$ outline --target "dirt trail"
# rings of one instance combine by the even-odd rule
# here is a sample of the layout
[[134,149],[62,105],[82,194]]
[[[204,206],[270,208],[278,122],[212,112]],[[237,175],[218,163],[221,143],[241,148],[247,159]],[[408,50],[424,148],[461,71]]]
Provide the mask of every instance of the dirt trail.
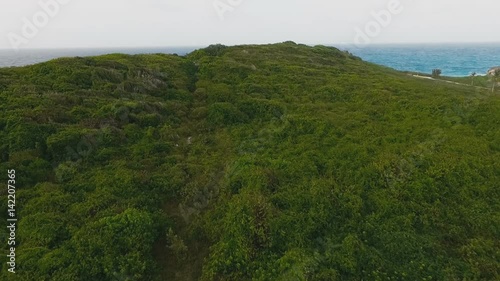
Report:
[[408,74],[411,76],[417,78],[430,80],[442,82],[458,85],[472,87],[482,89],[486,89],[488,90],[489,88],[478,86],[471,85],[457,82],[440,79],[436,79],[431,77],[419,75],[413,74]]

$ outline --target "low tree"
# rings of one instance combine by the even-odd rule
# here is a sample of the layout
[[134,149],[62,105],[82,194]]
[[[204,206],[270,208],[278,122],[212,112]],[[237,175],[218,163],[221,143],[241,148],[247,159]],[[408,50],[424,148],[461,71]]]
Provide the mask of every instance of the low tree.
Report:
[[471,85],[474,86],[474,79],[477,74],[476,72],[472,72],[470,76],[471,76],[471,82],[472,80]]
[[441,69],[433,69],[432,72],[432,77],[437,78],[442,74],[442,73]]

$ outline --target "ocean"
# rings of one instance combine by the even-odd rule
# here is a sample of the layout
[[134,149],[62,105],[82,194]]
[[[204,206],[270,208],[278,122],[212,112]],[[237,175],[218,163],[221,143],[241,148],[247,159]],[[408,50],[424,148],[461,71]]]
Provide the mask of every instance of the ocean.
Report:
[[423,73],[431,74],[433,69],[441,69],[444,76],[467,76],[474,72],[479,75],[485,75],[491,67],[500,66],[500,43],[494,43],[474,44],[467,43],[463,44],[424,44],[402,45],[368,45],[362,48],[346,45],[339,49],[347,50],[367,61],[404,71],[413,71]]
[[24,66],[47,61],[57,58],[66,57],[77,57],[96,56],[115,53],[121,53],[133,55],[136,54],[146,54],[163,53],[183,55],[201,47],[166,47],[162,48],[158,47],[156,48],[100,48],[78,49],[21,49],[16,52],[9,49],[0,49],[0,67]]
[[[500,43],[489,43],[487,44],[441,44],[385,45],[369,45],[362,48],[350,45],[337,45],[336,47],[342,50],[346,50],[367,61],[390,67],[402,71],[412,71],[431,74],[432,70],[437,68],[442,70],[442,75],[449,76],[467,76],[474,72],[484,76],[491,67],[500,66]],[[94,56],[112,53],[138,54],[159,53],[175,53],[179,55],[184,55],[200,47],[166,47],[164,48],[125,48],[91,49],[41,49],[21,50],[17,52],[10,50],[0,50],[0,67],[21,66],[38,63],[61,57]]]

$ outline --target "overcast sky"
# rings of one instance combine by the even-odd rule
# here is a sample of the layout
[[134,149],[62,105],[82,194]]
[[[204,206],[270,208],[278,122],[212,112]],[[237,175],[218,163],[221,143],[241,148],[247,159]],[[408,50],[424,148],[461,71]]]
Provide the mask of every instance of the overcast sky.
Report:
[[[137,0],[0,0],[0,48],[10,48],[13,44],[23,48],[114,47],[195,46],[201,46],[217,43],[230,45],[249,43],[269,43],[290,40],[300,43],[313,44],[329,44],[352,43],[357,40],[371,43],[488,42],[500,42],[500,1],[496,0],[349,0]],[[44,10],[38,2],[69,2],[56,9],[50,9],[52,15],[44,19]],[[389,11],[378,20],[384,25],[374,24],[374,14],[383,10]],[[396,1],[391,5],[401,4],[397,9],[387,9],[391,1]],[[31,24],[38,24],[36,32],[26,26]],[[389,22],[387,13],[392,14]],[[361,30],[365,35],[358,35]]]

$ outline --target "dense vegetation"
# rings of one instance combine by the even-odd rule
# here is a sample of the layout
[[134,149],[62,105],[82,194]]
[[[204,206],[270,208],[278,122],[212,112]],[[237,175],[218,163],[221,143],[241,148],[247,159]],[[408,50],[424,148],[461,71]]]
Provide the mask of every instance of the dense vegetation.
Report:
[[[182,57],[162,54],[129,56],[116,54],[89,58],[60,59],[27,67],[0,69],[0,166],[3,182],[7,182],[7,169],[17,170],[18,238],[16,275],[6,273],[6,257],[2,254],[1,280],[287,280],[500,280],[500,191],[500,95],[486,89],[422,79],[364,62],[346,52],[323,46],[309,47],[288,42],[274,45],[225,47],[217,44]],[[0,195],[1,210],[7,210],[7,194],[4,188]],[[0,240],[7,241],[7,229],[2,227]],[[1,220],[6,221],[6,213],[1,211]]]

